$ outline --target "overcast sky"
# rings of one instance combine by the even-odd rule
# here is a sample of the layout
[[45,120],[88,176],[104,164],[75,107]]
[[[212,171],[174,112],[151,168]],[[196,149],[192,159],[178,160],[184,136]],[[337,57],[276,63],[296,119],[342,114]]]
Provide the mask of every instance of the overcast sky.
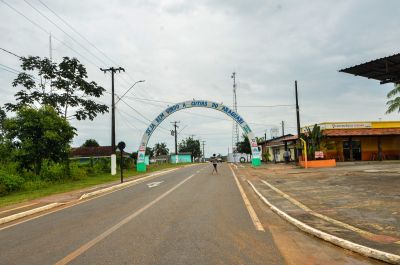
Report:
[[[98,67],[120,66],[126,68],[126,73],[116,75],[116,93],[120,95],[137,80],[147,80],[138,84],[123,100],[151,121],[169,104],[164,102],[178,102],[193,99],[206,99],[232,105],[232,71],[237,73],[238,112],[249,124],[257,136],[270,135],[271,128],[280,128],[280,121],[285,121],[286,127],[285,132],[295,134],[294,80],[298,80],[302,126],[321,122],[340,121],[399,120],[399,114],[385,115],[386,93],[393,88],[392,84],[380,85],[378,81],[339,73],[340,69],[399,52],[400,34],[399,19],[400,1],[396,0],[269,1],[265,0],[242,1],[214,0],[185,1],[181,0],[146,1],[114,1],[110,0],[84,1],[60,1],[40,0],[71,25],[97,48],[92,46],[68,27],[37,0],[27,1],[76,40],[79,45],[22,0],[3,0],[15,9],[33,21],[36,26],[0,0],[0,47],[22,56],[35,55],[49,57],[49,36],[45,31],[53,33],[53,60],[58,61],[64,56],[77,57],[88,69],[89,77],[110,91],[111,76],[102,74]],[[206,154],[218,153],[225,154],[231,147],[232,121],[224,114],[209,109],[192,109],[176,113],[165,120],[161,128],[156,130],[149,142],[150,147],[163,140],[173,152],[173,138],[167,131],[172,128],[171,121],[180,121],[180,139],[193,135],[206,141]],[[120,101],[117,106],[117,142],[124,139],[130,151],[136,150],[143,133],[149,122],[124,103]],[[110,114],[98,116],[94,121],[72,121],[78,133],[73,142],[73,146],[80,146],[87,138],[94,138],[102,145],[110,145]],[[10,85],[16,75],[6,71],[3,66],[0,70],[0,105],[13,100],[13,96],[18,89]],[[19,59],[0,50],[0,64],[19,70]],[[110,105],[110,94],[105,94],[99,101]],[[248,107],[248,106],[292,105],[277,107]]]

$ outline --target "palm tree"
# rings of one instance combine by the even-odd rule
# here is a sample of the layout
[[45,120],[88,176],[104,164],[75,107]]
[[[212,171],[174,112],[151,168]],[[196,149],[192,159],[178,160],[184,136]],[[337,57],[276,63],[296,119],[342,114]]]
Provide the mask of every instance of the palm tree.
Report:
[[386,114],[388,114],[396,111],[396,109],[399,114],[400,112],[400,84],[398,83],[397,85],[396,83],[394,89],[390,91],[387,95],[388,100],[389,99],[386,104],[388,107]]
[[306,133],[302,134],[301,137],[302,138],[306,141],[307,145],[307,149],[308,155],[311,159],[315,159],[314,154],[315,156],[315,151],[320,151],[321,149],[321,143],[325,138],[325,137],[322,133],[320,126],[319,127],[316,123],[311,130],[308,126],[306,129]]
[[167,147],[166,143],[162,142],[164,143],[156,143],[153,149],[154,154],[156,157],[162,155],[168,155],[169,151],[169,149]]

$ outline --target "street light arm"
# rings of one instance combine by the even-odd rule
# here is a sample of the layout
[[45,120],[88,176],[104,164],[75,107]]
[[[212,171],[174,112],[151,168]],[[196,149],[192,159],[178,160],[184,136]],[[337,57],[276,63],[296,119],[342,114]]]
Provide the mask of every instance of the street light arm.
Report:
[[138,80],[140,81],[136,81],[129,89],[128,87],[127,91],[120,97],[119,98],[115,104],[115,105],[129,92],[136,84],[141,82],[145,82],[145,80]]

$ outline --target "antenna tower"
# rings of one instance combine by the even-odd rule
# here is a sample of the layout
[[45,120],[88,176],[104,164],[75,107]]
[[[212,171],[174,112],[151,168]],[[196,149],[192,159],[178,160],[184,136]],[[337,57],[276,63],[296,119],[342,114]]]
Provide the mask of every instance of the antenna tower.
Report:
[[[233,120],[232,131],[232,149],[234,156],[234,162],[236,162],[237,145],[236,145],[239,141],[239,129],[238,124],[234,121]],[[236,82],[236,74],[234,71],[231,76],[231,77],[233,80],[233,109],[237,114],[237,98],[236,91],[237,87]]]

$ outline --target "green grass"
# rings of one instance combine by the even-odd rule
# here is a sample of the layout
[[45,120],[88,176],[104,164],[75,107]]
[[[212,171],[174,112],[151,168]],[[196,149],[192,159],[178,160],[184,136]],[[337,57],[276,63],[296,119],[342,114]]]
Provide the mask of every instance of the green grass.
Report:
[[[115,176],[113,176],[109,173],[94,174],[79,180],[69,180],[61,182],[56,182],[52,183],[48,182],[37,182],[27,183],[24,190],[16,192],[0,197],[0,207],[1,207],[26,201],[55,194],[67,192],[89,187],[105,183],[120,181],[120,174],[119,170]],[[126,170],[123,173],[126,180],[134,178],[138,178],[142,175],[152,172],[170,168],[182,167],[185,164],[161,164],[159,165],[149,165],[147,172],[138,172],[134,169]]]

